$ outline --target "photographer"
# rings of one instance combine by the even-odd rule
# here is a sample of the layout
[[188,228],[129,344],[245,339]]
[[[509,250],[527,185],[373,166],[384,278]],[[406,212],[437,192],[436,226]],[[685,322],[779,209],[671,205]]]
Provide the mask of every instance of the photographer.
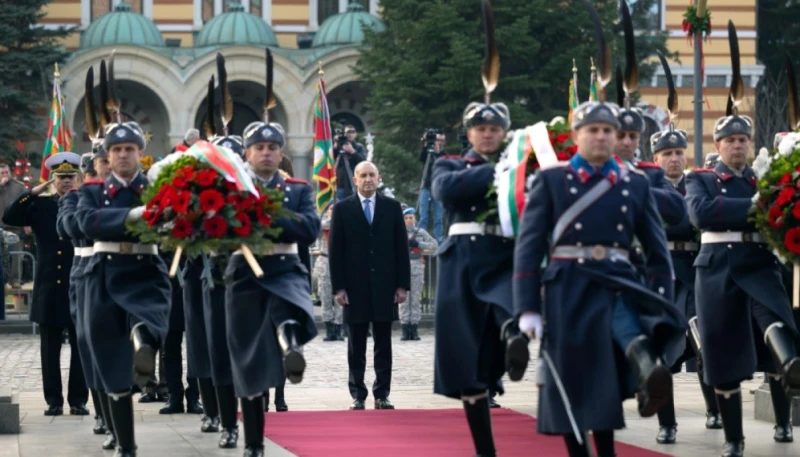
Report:
[[426,130],[422,139],[423,145],[419,157],[420,161],[424,164],[419,206],[420,212],[419,227],[424,230],[428,230],[428,222],[430,205],[432,204],[433,208],[433,236],[440,244],[443,240],[443,222],[444,210],[441,202],[433,199],[431,193],[431,178],[434,161],[445,153],[444,148],[446,137],[441,129],[431,129]]
[[357,132],[354,126],[350,125],[346,125],[343,132],[336,128],[333,145],[336,174],[336,184],[337,188],[336,199],[338,201],[353,195],[353,172],[358,164],[366,159],[366,151],[364,146],[356,141]]

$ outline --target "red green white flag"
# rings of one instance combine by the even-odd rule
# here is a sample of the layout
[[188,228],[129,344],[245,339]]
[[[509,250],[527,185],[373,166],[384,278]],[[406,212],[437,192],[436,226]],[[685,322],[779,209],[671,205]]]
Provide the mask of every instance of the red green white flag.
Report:
[[334,198],[336,183],[336,175],[334,165],[332,146],[332,134],[329,110],[327,100],[324,81],[321,77],[318,86],[319,91],[315,109],[314,163],[313,168],[313,180],[317,182],[318,186],[315,199],[317,211],[321,213]]
[[[59,77],[55,77],[53,84],[53,96],[49,118],[48,132],[42,156],[42,165],[51,155],[62,152],[72,152],[72,137],[66,121],[66,112],[61,93]],[[50,172],[45,166],[41,166],[40,181],[43,182],[48,181],[50,177]]]

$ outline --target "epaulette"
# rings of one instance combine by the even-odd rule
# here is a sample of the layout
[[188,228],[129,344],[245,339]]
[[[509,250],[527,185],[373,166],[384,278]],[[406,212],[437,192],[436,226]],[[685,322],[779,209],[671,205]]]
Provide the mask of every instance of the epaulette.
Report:
[[88,179],[83,182],[84,185],[91,184],[105,184],[105,181],[101,179],[97,178],[90,178],[92,179]]
[[302,179],[291,177],[289,177],[284,179],[285,182],[295,184],[308,184],[308,182]]
[[639,168],[659,169],[662,168],[658,165],[652,162],[643,161],[639,161],[634,165]]

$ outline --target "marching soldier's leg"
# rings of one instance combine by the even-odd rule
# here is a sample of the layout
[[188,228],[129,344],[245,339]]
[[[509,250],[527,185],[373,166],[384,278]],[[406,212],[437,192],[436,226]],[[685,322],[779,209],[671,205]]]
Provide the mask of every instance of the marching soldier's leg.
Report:
[[493,438],[490,409],[489,404],[489,395],[487,391],[479,392],[468,392],[464,391],[461,397],[475,448],[479,457],[495,457],[495,447]]
[[764,332],[766,344],[773,356],[780,372],[784,388],[792,395],[800,393],[800,359],[795,341],[792,335],[783,322],[778,321],[771,324]]
[[564,435],[564,437],[569,457],[590,457],[589,451],[586,444],[580,444],[574,434],[567,434],[569,435]]
[[234,390],[233,385],[216,386],[216,396],[218,401],[221,424],[223,428],[219,443],[219,448],[236,448],[239,434],[237,419],[238,402]]
[[282,384],[275,387],[275,396],[274,405],[275,403],[276,412],[284,412],[288,411],[288,406],[285,400],[285,380]]
[[93,428],[93,433],[99,435],[106,434],[106,429],[105,422],[101,407],[100,398],[97,390],[93,388],[89,390],[95,410],[95,425]]
[[264,457],[264,426],[265,422],[264,405],[264,400],[263,396],[258,396],[253,398],[241,398],[241,406],[245,440],[245,450],[244,457]]
[[614,436],[614,430],[603,430],[601,431],[594,431],[593,434],[595,443],[595,447],[597,451],[597,457],[615,457]]
[[705,383],[704,380],[700,364],[698,364],[698,376],[701,389],[705,402],[707,410],[706,414],[707,418],[705,425],[707,429],[722,429],[722,420],[717,403],[715,395],[714,388]]
[[131,331],[130,337],[134,348],[134,360],[135,380],[140,386],[144,386],[155,375],[156,365],[156,354],[159,347],[159,343],[157,339],[147,327],[144,323],[136,323]]
[[98,391],[99,401],[100,406],[106,425],[106,438],[102,445],[102,449],[107,450],[115,449],[117,443],[114,428],[113,419],[111,418],[110,407],[110,400],[106,392],[101,390],[102,391]]
[[744,445],[742,406],[742,402],[741,389],[739,383],[725,385],[715,386],[715,390],[717,397],[717,401],[722,419],[726,443],[723,448],[722,457],[743,457]]
[[198,378],[197,381],[198,388],[205,416],[201,426],[201,432],[210,433],[214,433],[219,432],[219,423],[220,425],[219,412],[216,391],[212,382],[211,378]]
[[638,378],[638,389],[637,396],[639,413],[643,417],[649,417],[655,414],[667,400],[672,390],[672,377],[667,367],[665,367],[653,348],[649,340],[643,333],[637,315],[629,307],[625,300],[620,297],[614,307],[612,322],[613,339],[624,351],[629,362],[635,368]]
[[767,374],[770,390],[772,402],[776,420],[775,432],[774,437],[774,441],[781,443],[793,442],[793,434],[790,415],[790,399],[784,390],[779,376],[771,374]]
[[137,448],[135,443],[134,432],[134,414],[131,390],[123,392],[109,394],[110,411],[117,439],[117,450],[113,457],[135,457]]
[[269,299],[269,308],[272,321],[275,326],[279,344],[283,353],[284,370],[287,378],[291,383],[295,384],[300,383],[305,369],[306,363],[302,354],[302,348],[298,345],[296,337],[297,332],[301,331],[299,320],[295,319],[296,315],[302,312],[295,306],[286,302],[277,296],[272,295]]
[[676,422],[674,400],[674,392],[670,392],[669,396],[664,405],[659,409],[657,414],[659,425],[659,431],[656,438],[657,443],[662,444],[674,444],[676,441],[677,423]]

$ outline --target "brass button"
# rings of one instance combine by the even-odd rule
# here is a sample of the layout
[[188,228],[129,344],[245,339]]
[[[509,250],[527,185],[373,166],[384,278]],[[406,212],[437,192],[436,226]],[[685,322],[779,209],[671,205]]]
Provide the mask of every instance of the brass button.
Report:
[[58,269],[60,270],[61,269],[61,265],[58,265],[57,268]]
[[57,280],[57,284],[61,284],[61,280],[59,280],[61,279]]
[[62,253],[63,252],[59,250],[58,252],[57,250],[57,255],[61,255]]

